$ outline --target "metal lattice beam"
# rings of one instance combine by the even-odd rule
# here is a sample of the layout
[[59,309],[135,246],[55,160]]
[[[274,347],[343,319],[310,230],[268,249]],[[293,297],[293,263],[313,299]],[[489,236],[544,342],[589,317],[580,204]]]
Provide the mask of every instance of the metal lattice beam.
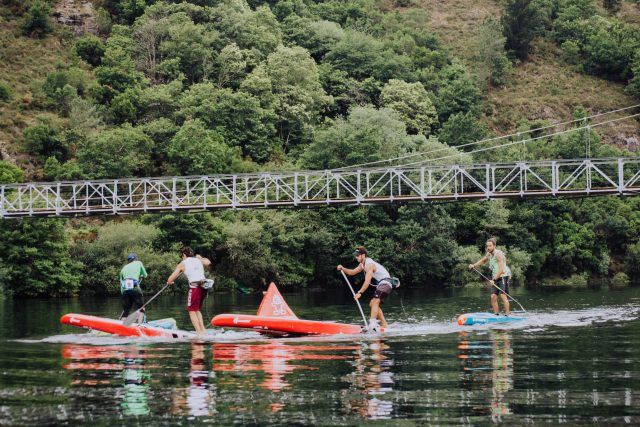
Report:
[[549,197],[572,197],[594,195],[640,195],[640,156],[614,159],[582,159],[463,165],[436,165],[420,167],[396,167],[332,171],[308,171],[206,176],[147,178],[46,183],[6,184],[0,186],[0,218],[104,215],[144,212],[256,208],[272,208],[296,206],[387,203],[402,201],[449,201]]

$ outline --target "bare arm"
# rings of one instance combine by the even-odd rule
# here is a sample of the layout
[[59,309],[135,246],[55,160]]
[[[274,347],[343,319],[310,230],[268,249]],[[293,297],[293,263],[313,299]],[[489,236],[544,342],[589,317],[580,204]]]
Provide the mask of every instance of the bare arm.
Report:
[[196,258],[202,263],[204,268],[208,268],[210,267],[212,263],[211,262],[208,258],[203,257],[199,255],[196,255]]
[[362,265],[359,264],[355,269],[349,269],[340,265],[337,266],[337,270],[342,271],[344,271],[347,275],[352,276],[361,273],[363,270]]
[[184,267],[182,263],[179,263],[178,265],[167,280],[167,285],[172,285],[175,281],[184,271]]
[[469,265],[469,269],[472,269],[485,264],[488,260],[488,255],[485,255],[485,256],[475,263]]

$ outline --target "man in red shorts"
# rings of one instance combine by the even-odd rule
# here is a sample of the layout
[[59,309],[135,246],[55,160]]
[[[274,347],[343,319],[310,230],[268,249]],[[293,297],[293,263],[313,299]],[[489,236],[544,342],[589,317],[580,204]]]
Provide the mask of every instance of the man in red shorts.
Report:
[[184,273],[189,283],[189,290],[187,304],[189,315],[198,336],[203,335],[205,330],[204,324],[201,312],[202,303],[206,297],[207,290],[203,287],[205,281],[204,268],[208,268],[211,264],[210,260],[199,255],[195,255],[193,250],[189,247],[182,247],[181,252],[182,260],[167,280],[167,285],[172,285],[179,276]]

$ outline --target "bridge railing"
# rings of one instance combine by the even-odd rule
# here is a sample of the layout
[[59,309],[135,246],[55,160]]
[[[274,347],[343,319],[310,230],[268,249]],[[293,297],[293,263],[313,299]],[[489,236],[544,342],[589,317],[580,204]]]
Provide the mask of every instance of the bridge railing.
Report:
[[640,191],[640,157],[622,158],[553,160],[549,161],[526,161],[464,165],[433,165],[418,167],[391,167],[336,171],[332,170],[201,176],[145,178],[45,183],[6,184],[0,186],[0,218],[12,218],[34,216],[79,216],[179,210],[193,211],[198,210],[256,208],[271,208],[294,206],[382,203],[405,201],[435,201],[546,197],[570,197],[594,195],[637,195]]

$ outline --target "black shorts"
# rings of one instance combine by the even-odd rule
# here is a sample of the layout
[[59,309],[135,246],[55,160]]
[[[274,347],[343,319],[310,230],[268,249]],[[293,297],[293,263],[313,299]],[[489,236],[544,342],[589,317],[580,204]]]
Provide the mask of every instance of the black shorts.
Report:
[[392,289],[391,285],[385,282],[382,283],[375,288],[374,297],[372,298],[379,298],[382,304],[391,293]]
[[[509,294],[509,279],[506,275],[494,281],[496,286],[491,286],[491,293],[494,294],[499,295],[504,293],[505,294]],[[500,290],[497,288],[499,286]]]
[[135,304],[137,309],[144,305],[143,297],[141,289],[138,287],[134,287],[133,289],[129,289],[124,291],[121,296],[122,301],[123,305],[123,312],[122,317],[127,317],[129,314],[131,309]]

